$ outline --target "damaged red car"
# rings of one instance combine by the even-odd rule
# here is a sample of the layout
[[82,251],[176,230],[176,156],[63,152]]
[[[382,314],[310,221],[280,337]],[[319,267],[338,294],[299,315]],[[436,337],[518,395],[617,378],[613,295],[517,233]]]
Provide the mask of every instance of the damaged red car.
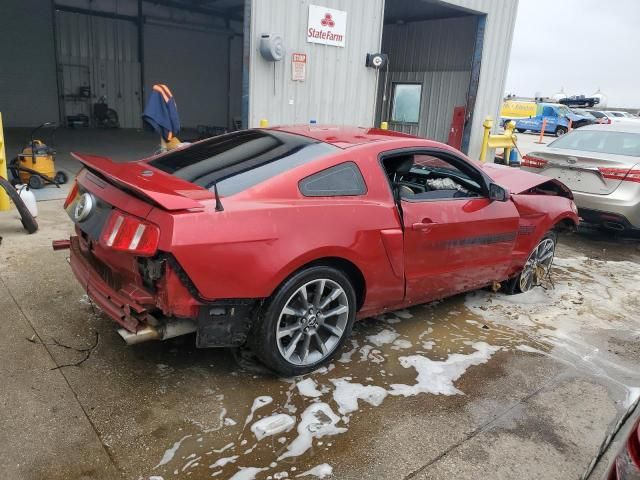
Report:
[[119,164],[101,156],[74,155],[84,165],[64,205],[75,226],[76,235],[53,246],[70,249],[70,267],[92,300],[119,325],[119,333],[129,344],[193,333],[198,347],[233,347],[247,344],[266,365],[282,375],[306,374],[329,361],[347,338],[355,320],[498,283],[510,292],[524,292],[535,286],[551,267],[559,229],[575,227],[578,219],[570,190],[557,180],[493,164],[480,165],[447,145],[390,131],[345,127],[294,126],[240,131],[204,140],[148,159]]

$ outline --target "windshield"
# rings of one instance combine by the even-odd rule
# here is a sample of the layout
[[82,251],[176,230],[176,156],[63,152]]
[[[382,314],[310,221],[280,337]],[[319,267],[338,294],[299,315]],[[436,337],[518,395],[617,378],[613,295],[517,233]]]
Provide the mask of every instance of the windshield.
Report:
[[561,137],[550,144],[549,148],[569,149],[574,150],[617,155],[640,157],[640,133],[617,132],[613,131],[585,130],[579,129],[572,132]]
[[303,136],[270,130],[246,130],[211,138],[187,147],[167,153],[149,162],[151,166],[205,188],[210,189],[216,184],[219,194],[228,196],[248,188],[297,166],[314,160],[329,153],[340,150],[335,146]]
[[572,113],[570,109],[568,107],[564,106],[561,106],[557,107],[558,114],[562,116],[567,116],[571,114]]

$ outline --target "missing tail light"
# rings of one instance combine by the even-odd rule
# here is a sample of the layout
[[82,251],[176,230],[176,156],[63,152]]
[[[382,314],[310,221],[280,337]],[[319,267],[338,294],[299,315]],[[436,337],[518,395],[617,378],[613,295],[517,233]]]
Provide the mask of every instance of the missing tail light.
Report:
[[547,164],[547,160],[532,155],[526,154],[522,158],[521,166],[532,168],[543,168]]
[[157,250],[159,241],[159,230],[157,226],[133,216],[128,215],[118,210],[114,210],[111,214],[105,226],[102,231],[100,242],[102,246],[116,250],[130,253],[141,256],[151,256],[155,254]]
[[601,167],[597,170],[599,170],[601,174],[604,178],[608,179],[633,182],[640,183],[640,170],[633,170],[622,168],[605,168]]

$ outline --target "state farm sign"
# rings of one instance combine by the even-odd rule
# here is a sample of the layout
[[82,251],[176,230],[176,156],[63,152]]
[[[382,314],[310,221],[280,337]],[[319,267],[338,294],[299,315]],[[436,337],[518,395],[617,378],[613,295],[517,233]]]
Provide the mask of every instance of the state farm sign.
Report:
[[314,5],[309,5],[309,11],[307,37],[307,42],[343,47],[345,46],[347,12]]

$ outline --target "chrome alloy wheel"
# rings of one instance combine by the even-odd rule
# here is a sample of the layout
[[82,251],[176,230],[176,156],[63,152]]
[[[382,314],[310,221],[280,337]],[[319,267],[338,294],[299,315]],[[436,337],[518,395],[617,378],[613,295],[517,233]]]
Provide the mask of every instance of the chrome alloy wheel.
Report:
[[519,279],[519,287],[521,292],[525,292],[540,284],[540,282],[549,272],[553,261],[555,250],[555,241],[551,238],[544,238],[534,249],[527,260]]
[[344,289],[335,281],[321,278],[313,280],[303,285],[289,298],[281,312],[278,320],[276,335],[279,352],[284,360],[294,365],[306,366],[319,362],[331,354],[338,344],[344,334],[348,322],[350,305]]

